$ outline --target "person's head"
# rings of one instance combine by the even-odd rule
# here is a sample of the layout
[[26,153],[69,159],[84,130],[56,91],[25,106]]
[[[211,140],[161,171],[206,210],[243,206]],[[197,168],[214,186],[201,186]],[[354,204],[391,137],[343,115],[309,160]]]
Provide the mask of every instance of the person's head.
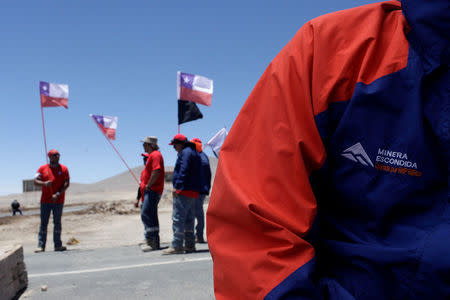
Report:
[[152,136],[146,136],[142,141],[145,152],[150,153],[154,151],[159,149],[158,143],[157,145],[158,140],[156,137]]
[[60,154],[57,150],[53,149],[48,152],[48,156],[49,158],[50,164],[55,165],[59,164]]
[[189,141],[192,143],[194,143],[196,148],[197,152],[202,152],[202,143],[200,139],[198,138],[194,138]]
[[176,134],[173,138],[169,144],[169,145],[173,145],[174,148],[178,153],[182,151],[183,147],[184,148],[187,141],[187,137],[182,134]]

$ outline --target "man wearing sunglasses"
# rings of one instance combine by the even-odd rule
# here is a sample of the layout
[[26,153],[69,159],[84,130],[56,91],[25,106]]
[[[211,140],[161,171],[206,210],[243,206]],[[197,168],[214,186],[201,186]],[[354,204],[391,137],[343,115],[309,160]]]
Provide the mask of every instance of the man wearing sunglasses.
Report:
[[34,184],[38,186],[42,187],[41,201],[40,206],[40,214],[41,220],[38,238],[38,246],[35,251],[37,253],[45,251],[47,235],[47,230],[50,214],[53,213],[53,217],[54,229],[53,233],[54,249],[56,251],[64,251],[68,249],[62,245],[61,236],[61,220],[65,197],[65,190],[69,187],[70,181],[69,173],[67,167],[59,163],[60,155],[58,151],[53,149],[48,152],[49,163],[44,165],[39,168],[35,177]]

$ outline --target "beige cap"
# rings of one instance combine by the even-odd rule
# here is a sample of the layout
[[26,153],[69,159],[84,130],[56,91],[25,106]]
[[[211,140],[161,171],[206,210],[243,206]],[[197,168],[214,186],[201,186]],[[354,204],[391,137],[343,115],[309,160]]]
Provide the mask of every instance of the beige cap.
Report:
[[142,140],[140,141],[142,142],[154,145],[157,145],[158,139],[156,137],[152,136],[148,136],[146,137]]

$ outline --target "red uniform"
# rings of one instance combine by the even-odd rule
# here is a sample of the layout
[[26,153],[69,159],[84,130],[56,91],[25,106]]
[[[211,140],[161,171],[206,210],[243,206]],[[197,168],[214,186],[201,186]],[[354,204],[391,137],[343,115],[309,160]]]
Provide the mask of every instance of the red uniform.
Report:
[[[164,185],[164,163],[163,158],[161,154],[158,150],[154,150],[149,156],[146,164],[141,174],[141,182],[140,186],[142,195],[144,194],[144,190],[150,179],[152,172],[159,169],[162,170],[158,178],[155,183],[151,187],[151,189],[161,195],[163,193]],[[142,202],[144,199],[142,196]]]
[[66,180],[69,180],[69,172],[67,167],[61,164],[56,167],[51,167],[47,164],[40,167],[37,172],[37,178],[44,182],[50,180],[52,181],[52,185],[48,187],[42,186],[41,203],[50,203],[63,204],[65,199],[65,191],[61,191],[60,195],[56,201],[52,201],[52,195],[60,190],[64,184]]

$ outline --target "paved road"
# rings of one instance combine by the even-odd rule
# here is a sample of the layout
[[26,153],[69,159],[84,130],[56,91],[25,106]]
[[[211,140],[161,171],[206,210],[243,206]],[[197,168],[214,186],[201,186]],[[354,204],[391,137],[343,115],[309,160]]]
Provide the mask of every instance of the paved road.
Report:
[[[212,261],[206,244],[197,244],[197,253],[189,254],[162,256],[161,251],[157,251],[144,253],[136,246],[97,249],[93,250],[75,250],[64,252],[48,252],[25,255],[25,261],[28,271],[29,283],[28,288],[20,299],[158,299],[213,299]],[[41,285],[49,286],[46,292],[41,291]]]

